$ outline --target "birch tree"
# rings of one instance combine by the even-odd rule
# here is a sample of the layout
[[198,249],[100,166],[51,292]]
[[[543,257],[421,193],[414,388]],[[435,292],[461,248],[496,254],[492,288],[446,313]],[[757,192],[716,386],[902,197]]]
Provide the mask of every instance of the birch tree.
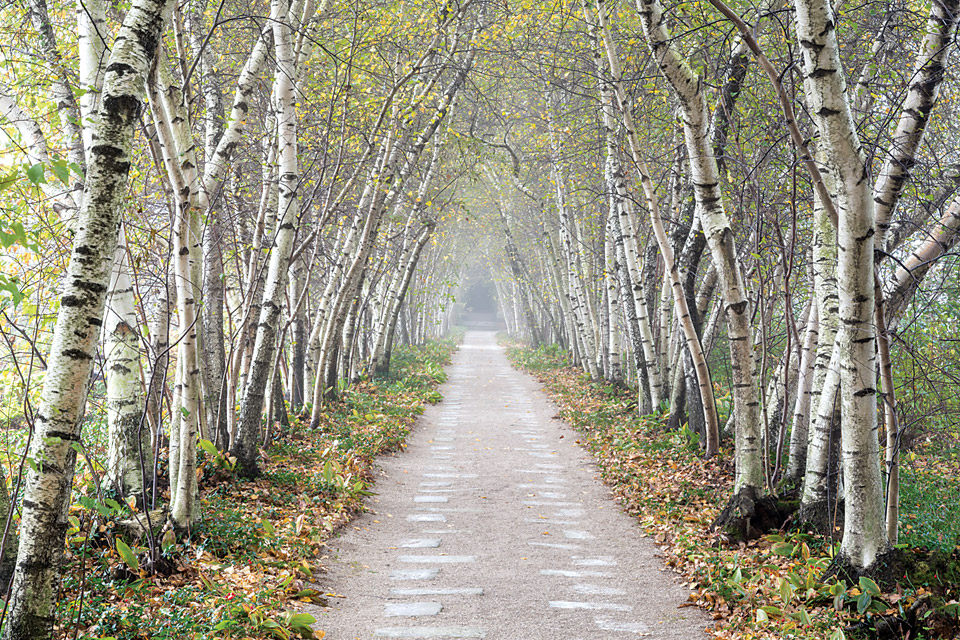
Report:
[[29,454],[38,467],[28,473],[25,485],[20,541],[4,633],[8,640],[52,638],[56,582],[63,550],[67,510],[79,436],[79,428],[96,345],[98,341],[117,242],[120,207],[125,190],[131,159],[133,134],[144,103],[144,82],[162,36],[170,3],[143,0],[131,6],[113,44],[105,76],[92,159],[87,167],[83,197],[69,266],[60,297],[60,305],[36,427]]

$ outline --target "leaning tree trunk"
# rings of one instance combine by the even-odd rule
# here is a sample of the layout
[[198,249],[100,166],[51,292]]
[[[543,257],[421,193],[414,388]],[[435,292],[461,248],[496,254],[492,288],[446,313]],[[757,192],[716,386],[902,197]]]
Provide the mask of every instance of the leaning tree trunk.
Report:
[[[705,456],[711,457],[719,452],[719,427],[714,392],[706,359],[690,314],[672,247],[666,235],[652,179],[640,152],[640,146],[629,105],[622,87],[619,58],[612,40],[603,3],[597,1],[597,18],[608,65],[606,70],[612,79],[614,92],[618,102],[632,155],[637,168],[648,207],[651,225],[665,266],[665,281],[669,282],[675,309],[688,347],[692,356],[706,421]],[[587,5],[583,6],[590,22]]]
[[[87,170],[84,149],[83,122],[75,94],[71,72],[65,62],[57,40],[49,14],[46,0],[28,0],[26,4],[27,15],[37,32],[39,43],[35,50],[36,56],[45,61],[49,69],[54,72],[50,90],[50,101],[56,106],[67,149],[67,156],[70,161],[78,164],[83,171]],[[87,29],[81,24],[81,35]]]
[[662,6],[659,0],[637,0],[636,4],[653,57],[678,98],[683,115],[684,132],[698,213],[718,276],[724,302],[731,361],[734,407],[736,462],[734,496],[717,523],[732,524],[737,534],[754,535],[773,524],[778,517],[775,506],[763,498],[765,480],[761,452],[761,421],[755,371],[750,313],[744,282],[738,262],[734,235],[723,204],[719,172],[710,142],[707,107],[702,80],[690,67],[675,48],[666,26]]
[[[616,135],[618,126],[616,115],[615,95],[617,90],[615,83],[620,77],[600,73],[599,83],[606,148],[605,176],[610,192],[610,202],[611,216],[617,216],[613,227],[617,232],[616,243],[623,256],[622,279],[628,286],[633,309],[627,309],[628,324],[630,328],[639,378],[647,382],[638,399],[641,412],[646,413],[656,411],[662,399],[663,391],[659,369],[656,360],[643,281],[639,266],[639,256],[635,216],[632,200],[629,196],[620,155],[619,142]],[[612,46],[612,42],[601,41],[591,17],[590,8],[584,5],[585,18],[590,22],[594,40],[593,57],[598,70],[604,68],[601,46]],[[604,39],[608,34],[605,22],[601,19]]]
[[134,134],[143,106],[144,82],[160,41],[169,2],[153,0],[137,0],[128,11],[112,50],[106,73],[96,138],[98,142],[87,168],[85,190],[69,263],[60,298],[60,305],[30,452],[34,460],[43,460],[43,465],[29,471],[25,482],[20,542],[4,632],[5,640],[39,640],[52,637],[55,618],[55,597],[67,523],[66,517],[76,457],[74,446],[80,442],[80,426],[116,248],[121,206],[125,197]]
[[[278,328],[287,277],[287,272],[300,217],[298,186],[300,181],[297,154],[296,74],[292,32],[288,24],[282,20],[275,20],[274,25],[274,36],[277,52],[276,94],[277,102],[279,179],[278,224],[270,259],[256,335],[251,367],[244,390],[233,453],[238,459],[237,470],[243,477],[254,477],[259,474],[258,459],[260,427],[267,384],[274,362]],[[272,13],[280,16],[289,15],[289,2],[285,0],[273,0]]]
[[421,254],[428,241],[432,237],[435,226],[429,223],[421,229],[409,256],[406,261],[398,286],[391,289],[386,321],[380,355],[376,360],[375,371],[378,375],[388,375],[394,343],[394,338],[402,305],[404,300]]

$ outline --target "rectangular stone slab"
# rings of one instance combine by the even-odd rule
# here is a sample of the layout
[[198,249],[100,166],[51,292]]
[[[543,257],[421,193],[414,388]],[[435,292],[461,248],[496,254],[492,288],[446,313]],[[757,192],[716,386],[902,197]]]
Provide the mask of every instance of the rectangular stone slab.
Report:
[[471,563],[476,561],[476,556],[463,556],[453,555],[449,556],[437,555],[432,555],[428,556],[399,556],[398,561],[406,563],[435,563],[440,564],[463,563]]
[[391,572],[391,580],[423,580],[432,579],[436,577],[439,571],[439,568],[425,568],[423,569],[399,569]]
[[442,604],[439,602],[412,602],[408,603],[394,603],[385,605],[385,610],[384,615],[387,617],[404,617],[427,616],[437,615],[442,609]]
[[486,633],[482,628],[456,626],[458,627],[393,627],[377,629],[374,634],[376,637],[389,638],[486,638]]
[[418,538],[416,539],[409,539],[402,541],[399,547],[404,548],[435,548],[440,546],[441,540],[434,538]]
[[391,589],[391,596],[404,597],[427,596],[456,595],[483,595],[483,588],[421,588]]

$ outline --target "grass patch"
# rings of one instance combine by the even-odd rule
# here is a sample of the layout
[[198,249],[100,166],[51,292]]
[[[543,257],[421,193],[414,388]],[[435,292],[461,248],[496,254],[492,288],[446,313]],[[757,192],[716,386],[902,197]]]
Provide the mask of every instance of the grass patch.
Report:
[[912,546],[941,551],[950,551],[960,545],[960,479],[953,468],[953,475],[946,475],[942,469],[919,468],[904,465],[901,470],[900,519],[901,541]]

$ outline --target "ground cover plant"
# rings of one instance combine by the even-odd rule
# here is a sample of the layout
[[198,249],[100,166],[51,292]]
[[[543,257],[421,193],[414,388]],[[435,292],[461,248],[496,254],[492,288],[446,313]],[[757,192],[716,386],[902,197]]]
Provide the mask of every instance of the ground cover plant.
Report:
[[[390,375],[354,384],[339,399],[324,406],[320,428],[311,429],[303,418],[293,417],[288,427],[279,427],[263,453],[263,474],[251,481],[237,478],[232,461],[210,447],[203,447],[198,466],[203,517],[187,535],[162,527],[152,541],[121,524],[140,511],[131,505],[99,497],[90,467],[77,476],[57,613],[57,638],[175,639],[324,637],[324,632],[311,629],[314,618],[298,609],[301,602],[321,602],[333,596],[313,582],[317,559],[331,534],[363,509],[363,498],[371,493],[372,465],[376,456],[402,448],[410,427],[425,405],[442,399],[435,387],[446,379],[442,368],[455,349],[455,339],[431,341],[419,347],[399,346],[393,355]],[[150,566],[150,544],[159,544],[159,561]],[[90,460],[100,454],[94,437]],[[165,524],[155,513],[154,525]]]
[[[10,585],[3,640],[51,640],[65,537],[86,537],[85,521],[67,523],[75,470],[104,476],[81,505],[124,528],[154,523],[123,524],[129,504],[165,505],[177,539],[204,516],[196,480],[262,476],[263,433],[283,399],[317,431],[329,420],[324,408],[368,372],[388,373],[395,345],[441,336],[472,312],[533,345],[560,344],[592,380],[633,388],[640,417],[668,411],[669,430],[701,442],[703,455],[736,459],[721,524],[746,540],[777,530],[783,479],[793,483],[803,521],[832,536],[842,502],[845,525],[834,563],[854,582],[890,578],[906,556],[898,545],[953,548],[956,464],[960,459],[960,288],[960,175],[957,54],[960,0],[848,3],[833,0],[665,2],[660,0],[462,1],[230,0],[82,0],[83,9],[47,0],[17,0],[0,4],[0,437],[28,456],[12,458],[0,480],[0,521],[5,522],[0,583]],[[169,571],[160,536],[130,573]],[[352,472],[346,458],[316,479],[316,489]]]
[[960,630],[958,623],[960,588],[960,536],[958,532],[960,481],[931,449],[910,455],[917,463],[905,471],[901,517],[904,521],[901,549],[916,560],[891,590],[882,590],[875,581],[863,577],[853,584],[824,575],[838,548],[838,543],[787,524],[783,529],[746,542],[732,542],[710,527],[719,514],[733,481],[732,458],[726,444],[722,455],[706,460],[700,454],[699,438],[687,428],[667,430],[664,415],[637,416],[634,392],[620,386],[592,382],[582,369],[569,366],[569,358],[555,347],[534,348],[508,340],[508,356],[513,364],[536,375],[560,409],[560,416],[581,434],[579,442],[593,453],[605,479],[623,505],[663,553],[666,563],[690,589],[689,601],[680,606],[697,606],[707,611],[715,622],[709,630],[717,638],[746,640],[763,638],[834,639],[862,637],[903,638],[954,638]]

